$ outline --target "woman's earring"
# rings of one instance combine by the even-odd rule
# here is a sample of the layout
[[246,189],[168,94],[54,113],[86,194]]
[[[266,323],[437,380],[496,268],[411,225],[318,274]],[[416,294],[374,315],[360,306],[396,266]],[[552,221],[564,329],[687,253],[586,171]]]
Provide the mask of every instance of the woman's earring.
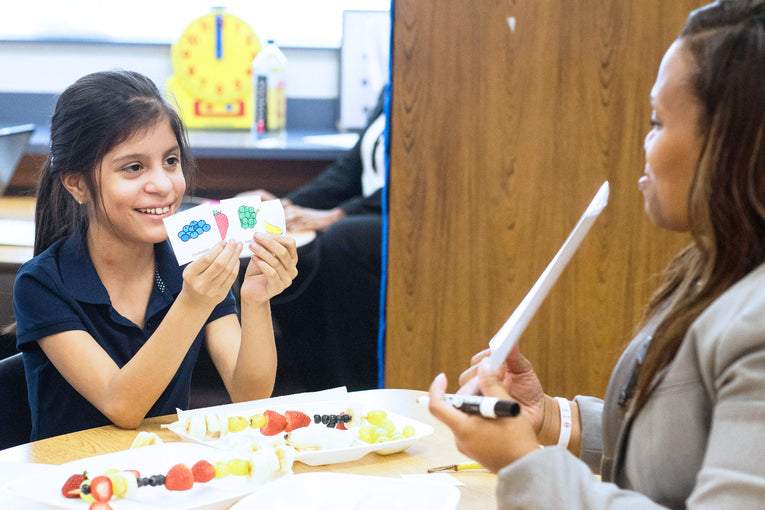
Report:
[[83,205],[84,203],[85,202],[81,199],[76,200],[78,201],[79,205]]

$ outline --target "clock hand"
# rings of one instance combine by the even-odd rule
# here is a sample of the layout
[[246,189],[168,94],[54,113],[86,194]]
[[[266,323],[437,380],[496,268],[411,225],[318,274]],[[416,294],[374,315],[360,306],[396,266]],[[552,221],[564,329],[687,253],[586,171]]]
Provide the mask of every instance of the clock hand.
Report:
[[215,19],[215,42],[216,46],[215,51],[215,58],[220,61],[223,57],[223,39],[222,35],[223,27],[223,16],[220,14],[216,14]]

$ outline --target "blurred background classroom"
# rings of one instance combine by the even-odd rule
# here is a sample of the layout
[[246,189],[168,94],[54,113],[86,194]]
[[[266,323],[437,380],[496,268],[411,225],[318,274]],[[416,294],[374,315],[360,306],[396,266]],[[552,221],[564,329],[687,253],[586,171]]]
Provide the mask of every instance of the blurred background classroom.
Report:
[[[13,323],[12,286],[18,266],[31,257],[34,231],[32,194],[39,169],[47,154],[50,119],[58,94],[78,78],[93,71],[117,68],[135,70],[148,76],[178,104],[190,129],[190,143],[199,167],[195,192],[196,198],[228,198],[242,191],[260,188],[282,195],[299,187],[353,147],[389,76],[390,0],[344,0],[321,3],[305,1],[273,2],[228,2],[225,6],[207,1],[148,2],[144,0],[118,5],[94,1],[77,0],[69,2],[35,2],[35,9],[29,4],[4,5],[0,28],[0,130],[0,192],[4,192],[0,202],[0,325]],[[251,130],[254,103],[248,67],[269,41],[277,45],[288,61],[283,71],[286,100],[286,130],[257,137]],[[227,396],[208,357],[199,362],[193,401],[197,406],[216,403]],[[198,81],[207,79],[231,90],[221,97],[201,92]],[[0,340],[3,358],[16,353],[13,334],[5,333]],[[185,74],[193,69],[195,81]]]
[[[258,146],[247,130],[191,130],[191,145],[200,166],[197,194],[217,198],[260,187],[281,195],[305,183],[347,150],[364,121],[366,104],[373,104],[379,90],[374,73],[363,71],[364,45],[347,42],[344,22],[351,11],[373,11],[388,20],[390,71],[389,126],[389,157],[385,207],[383,311],[379,349],[382,386],[425,390],[438,371],[446,372],[455,391],[457,375],[469,364],[470,355],[485,347],[549,262],[603,180],[611,183],[611,201],[521,339],[523,353],[533,361],[548,393],[566,396],[603,394],[609,372],[651,292],[654,275],[687,240],[657,231],[645,220],[636,182],[643,169],[642,143],[650,121],[648,98],[655,68],[690,10],[706,3],[702,0],[375,0],[295,1],[227,2],[226,12],[245,20],[263,43],[272,38],[287,56],[287,135],[284,145]],[[5,191],[6,198],[28,194],[46,152],[47,124],[56,94],[82,74],[119,66],[145,73],[163,87],[173,72],[171,46],[192,22],[215,6],[195,0],[121,3],[36,1],[4,3],[0,27],[0,126],[33,124],[37,127]],[[9,261],[0,292],[9,293],[15,261]],[[13,317],[8,294],[0,305],[4,320]],[[0,204],[4,219],[25,214]],[[363,39],[366,29],[349,36]],[[363,26],[357,17],[353,29]]]

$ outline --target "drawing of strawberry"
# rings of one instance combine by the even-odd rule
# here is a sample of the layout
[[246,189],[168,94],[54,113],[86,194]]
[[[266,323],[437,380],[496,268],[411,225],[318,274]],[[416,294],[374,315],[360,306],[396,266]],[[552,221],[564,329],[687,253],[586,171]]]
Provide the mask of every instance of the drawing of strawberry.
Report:
[[229,221],[226,215],[220,211],[214,210],[213,212],[214,218],[216,222],[220,232],[221,238],[224,239],[226,238],[226,233],[229,226]]

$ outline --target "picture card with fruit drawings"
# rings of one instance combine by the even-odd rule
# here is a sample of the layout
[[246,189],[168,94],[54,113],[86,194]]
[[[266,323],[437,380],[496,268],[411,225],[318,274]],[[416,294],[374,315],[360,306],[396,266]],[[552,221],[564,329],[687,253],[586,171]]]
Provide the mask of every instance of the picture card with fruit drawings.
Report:
[[261,201],[259,196],[248,196],[222,200],[218,203],[207,202],[165,218],[164,223],[172,247],[179,265],[183,265],[198,258],[219,241],[232,239],[244,243],[240,257],[248,257],[252,254],[248,246],[255,232],[266,232],[274,234],[284,234],[286,230],[286,222],[283,208],[279,200]]

